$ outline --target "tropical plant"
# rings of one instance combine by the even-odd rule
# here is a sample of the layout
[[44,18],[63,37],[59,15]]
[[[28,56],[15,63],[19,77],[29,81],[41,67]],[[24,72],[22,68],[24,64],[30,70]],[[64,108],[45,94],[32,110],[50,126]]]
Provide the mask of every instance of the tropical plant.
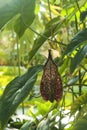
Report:
[[[87,113],[86,111],[87,107],[86,100],[87,94],[86,90],[87,84],[87,43],[86,45],[87,39],[87,30],[86,26],[87,20],[86,18],[87,14],[86,7],[87,9],[87,4],[86,0],[62,0],[64,1],[56,0],[14,0],[10,0],[4,1],[0,0],[0,27],[1,31],[0,34],[2,37],[2,33],[7,32],[12,35],[13,39],[12,43],[10,48],[13,47],[13,51],[9,50],[14,53],[11,58],[16,61],[16,65],[19,69],[19,76],[17,77],[8,84],[4,90],[3,94],[0,98],[0,129],[3,130],[5,129],[10,119],[15,112],[19,105],[26,99],[33,107],[31,110],[31,106],[28,112],[28,116],[33,118],[31,121],[26,120],[22,122],[21,126],[18,128],[21,130],[53,130],[51,129],[58,130],[79,130],[83,128],[86,130],[87,126]],[[58,70],[62,78],[63,90],[63,94],[61,102],[56,102],[55,100],[52,104],[50,101],[46,102],[41,98],[39,89],[42,71],[44,67],[42,64],[44,64],[44,59],[43,53],[47,52],[49,48],[55,53],[56,57],[55,56],[54,61],[58,66]],[[21,66],[25,66],[28,70],[25,74],[21,75],[20,68]],[[69,119],[70,116],[73,117],[73,120]],[[16,55],[16,60],[12,58]],[[69,121],[63,122],[68,118]],[[13,61],[10,65],[14,65]],[[2,44],[4,43],[0,41]],[[29,98],[29,100],[25,98]]]

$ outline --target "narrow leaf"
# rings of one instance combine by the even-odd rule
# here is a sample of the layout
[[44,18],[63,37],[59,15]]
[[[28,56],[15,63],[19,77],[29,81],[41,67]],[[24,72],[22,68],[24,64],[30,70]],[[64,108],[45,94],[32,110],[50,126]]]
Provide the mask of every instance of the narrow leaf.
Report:
[[38,125],[36,130],[43,130],[41,129],[46,130],[51,130],[49,126],[49,120],[47,119],[43,120],[38,124]]
[[32,127],[35,127],[33,125],[35,124],[31,121],[29,121],[25,123],[20,129],[21,130],[32,130]]
[[84,94],[79,97],[78,97],[74,103],[73,105],[72,103],[71,110],[71,115],[75,114],[76,111],[78,111],[80,106],[86,104],[87,104],[87,93],[85,94]]
[[72,73],[81,62],[86,55],[87,53],[87,45],[84,46],[79,50],[75,56],[71,61],[70,69],[71,73]]
[[70,53],[82,44],[83,42],[87,41],[87,28],[77,33],[71,41],[67,48],[65,52],[65,54],[69,54]]
[[[74,84],[78,81],[79,81],[79,76],[75,76],[71,78],[70,78],[68,82],[67,83],[68,86],[70,86]],[[85,73],[85,71],[81,72],[81,77],[83,77]]]
[[16,78],[8,84],[0,100],[0,125],[2,130],[3,130],[3,129],[7,123],[10,117],[15,111],[18,106],[28,95],[34,85],[35,82],[37,77],[37,73],[42,69],[42,66],[34,66],[36,67],[31,67],[28,71],[27,73],[22,76]]
[[53,19],[52,18],[52,22],[51,20],[48,24],[47,22],[46,28],[43,34],[41,35],[43,36],[38,37],[35,41],[31,51],[30,50],[29,56],[29,60],[33,59],[32,58],[41,46],[44,44],[47,39],[48,41],[48,39],[51,35],[51,30],[53,33],[54,34],[58,33],[58,31],[62,25],[64,23],[65,19],[58,21],[57,22],[58,17]]
[[[42,35],[42,36],[36,39],[32,48],[32,49],[29,54],[29,60],[33,59],[32,58],[38,50],[50,36],[51,34],[51,28],[47,29]],[[53,25],[52,30],[54,30],[56,26],[54,26]]]
[[86,18],[87,14],[87,11],[84,11],[80,13],[80,21],[82,21]]

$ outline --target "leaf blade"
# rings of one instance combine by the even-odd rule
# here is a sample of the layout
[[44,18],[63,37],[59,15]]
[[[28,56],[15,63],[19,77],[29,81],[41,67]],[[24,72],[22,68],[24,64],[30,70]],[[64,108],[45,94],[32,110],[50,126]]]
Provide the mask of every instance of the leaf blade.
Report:
[[87,104],[87,93],[84,94],[77,98],[75,102],[72,104],[71,109],[71,116],[76,113],[77,110],[79,110],[79,107],[82,105]]
[[34,85],[35,82],[37,77],[37,73],[42,69],[42,66],[34,66],[36,67],[31,67],[28,71],[27,73],[22,76],[15,79],[8,84],[7,87],[4,92],[0,100],[0,119],[1,129],[3,129],[7,123],[9,118],[15,111],[19,104],[24,100],[31,90]]
[[32,23],[35,17],[34,11],[35,7],[35,0],[27,0],[29,1],[25,0],[22,4],[21,7],[23,4],[22,10],[21,8],[21,13],[20,17],[17,18],[19,19],[17,19],[15,24],[14,27],[15,32],[18,34],[19,38],[23,35],[25,31]]
[[74,125],[74,130],[83,130],[81,129],[86,130],[87,128],[87,113],[86,115],[77,120],[75,124]]
[[75,56],[71,61],[70,68],[71,73],[73,73],[73,72],[76,68],[81,62],[87,53],[87,45],[84,46],[79,50]]
[[16,19],[16,23],[14,24],[13,24],[15,32],[17,33],[20,38],[24,33],[27,27],[31,25],[35,17],[34,11],[35,9],[35,0],[13,0],[15,1],[11,0],[7,0],[9,1],[0,1],[0,20],[1,18],[0,23],[0,29],[1,29],[16,16],[18,15],[20,16]]
[[73,49],[74,50],[84,42],[87,41],[87,28],[83,29],[85,30],[82,30],[75,35],[74,37],[70,42],[67,47],[66,52],[65,50],[65,55],[70,54],[68,53],[72,53]]
[[[54,19],[51,20],[53,21],[48,22],[46,26],[46,28],[43,34],[41,35],[43,36],[41,36],[35,40],[34,44],[31,51],[29,53],[29,60],[33,59],[32,58],[43,44],[44,44],[45,41],[48,40],[48,39],[51,35],[51,29],[53,33],[54,34],[58,33],[58,31],[64,22],[65,21],[65,17],[63,20],[57,21],[55,21],[55,17]],[[59,18],[57,16],[56,20]]]

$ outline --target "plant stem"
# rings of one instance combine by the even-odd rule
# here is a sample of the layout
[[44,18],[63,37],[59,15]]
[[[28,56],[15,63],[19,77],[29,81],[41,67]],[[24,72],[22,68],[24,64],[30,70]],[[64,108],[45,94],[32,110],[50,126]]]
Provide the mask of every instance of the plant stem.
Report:
[[[81,81],[82,83],[81,74],[81,70],[79,70],[79,96],[81,96],[82,92],[82,88]],[[79,112],[81,109],[81,105],[79,108]]]
[[72,101],[74,104],[74,90],[72,85]]
[[[53,44],[52,40],[54,36],[53,33],[53,31],[52,26],[50,30],[51,34],[51,41],[49,45],[50,45],[50,49],[53,48]],[[49,12],[50,20],[52,20],[51,9],[50,5],[50,1],[48,0],[48,6]]]
[[82,93],[82,89],[81,80],[82,82],[81,77],[81,71],[79,69],[79,95],[80,97]]
[[[20,61],[20,57],[19,44],[19,40],[17,35],[17,50],[18,62],[18,67],[19,77],[21,75],[21,71],[20,67],[21,67]],[[24,103],[22,101],[22,114],[24,114]]]
[[18,63],[18,67],[19,77],[21,75],[20,68],[20,58],[19,45],[19,41],[17,36],[17,51]]
[[75,14],[75,22],[76,30],[78,33],[78,25],[77,16]]
[[49,11],[50,19],[52,19],[51,10],[50,5],[50,1],[48,0],[48,7]]

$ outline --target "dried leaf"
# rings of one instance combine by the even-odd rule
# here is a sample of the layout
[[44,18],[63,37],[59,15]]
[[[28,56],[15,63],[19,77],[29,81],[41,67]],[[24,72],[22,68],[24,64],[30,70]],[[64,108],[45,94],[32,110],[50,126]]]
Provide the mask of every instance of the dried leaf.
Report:
[[44,67],[43,75],[42,76],[40,88],[41,94],[45,101],[46,100],[50,100],[52,103],[55,99],[56,101],[60,101],[60,100],[62,96],[62,83],[60,75],[59,75],[57,66],[54,62],[51,55],[51,50],[49,50],[49,55],[46,63]]

